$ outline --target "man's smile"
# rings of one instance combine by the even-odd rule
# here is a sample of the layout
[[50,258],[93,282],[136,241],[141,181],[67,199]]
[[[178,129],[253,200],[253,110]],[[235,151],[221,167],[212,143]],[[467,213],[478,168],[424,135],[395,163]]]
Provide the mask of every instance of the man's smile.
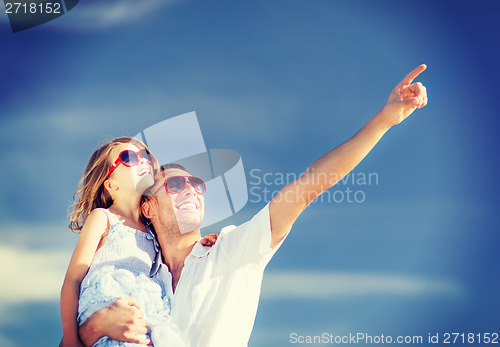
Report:
[[177,206],[177,209],[182,210],[194,210],[199,208],[197,204],[195,202],[191,201],[186,201],[188,202],[184,202]]

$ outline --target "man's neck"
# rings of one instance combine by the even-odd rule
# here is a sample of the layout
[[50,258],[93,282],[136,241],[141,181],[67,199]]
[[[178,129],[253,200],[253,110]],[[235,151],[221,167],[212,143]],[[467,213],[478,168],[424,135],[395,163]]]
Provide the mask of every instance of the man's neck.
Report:
[[158,241],[161,245],[163,262],[168,268],[171,274],[179,279],[184,263],[185,258],[189,255],[197,241],[201,238],[201,234],[199,229],[192,232],[184,234],[158,234]]

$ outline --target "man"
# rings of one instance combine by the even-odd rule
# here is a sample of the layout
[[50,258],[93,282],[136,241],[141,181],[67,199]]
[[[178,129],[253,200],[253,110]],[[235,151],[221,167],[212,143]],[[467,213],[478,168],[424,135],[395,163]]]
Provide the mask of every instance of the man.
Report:
[[[256,313],[264,269],[287,235],[296,219],[315,198],[338,182],[360,162],[391,127],[400,123],[416,109],[427,105],[426,88],[420,83],[411,83],[427,67],[421,65],[407,75],[392,91],[386,104],[357,134],[316,161],[296,180],[288,184],[274,197],[270,203],[248,222],[238,227],[229,227],[222,230],[216,244],[211,248],[203,246],[198,240],[201,236],[199,228],[204,216],[204,184],[192,177],[182,166],[167,167],[161,180],[155,184],[151,190],[155,196],[147,198],[143,206],[143,213],[152,222],[162,249],[162,263],[158,271],[153,271],[165,284],[167,295],[171,301],[171,314],[180,331],[190,346],[245,346],[250,336]],[[92,345],[99,337],[107,335],[117,340],[148,344],[149,341],[137,336],[146,333],[146,326],[134,298],[121,298],[107,308],[94,314],[80,329],[81,339],[88,345]]]

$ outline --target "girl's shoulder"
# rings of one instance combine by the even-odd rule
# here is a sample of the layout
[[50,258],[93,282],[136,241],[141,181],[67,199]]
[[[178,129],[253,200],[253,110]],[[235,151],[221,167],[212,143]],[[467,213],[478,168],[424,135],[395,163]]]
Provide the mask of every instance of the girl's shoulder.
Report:
[[89,218],[92,214],[96,215],[96,217],[94,217],[110,223],[107,225],[112,225],[117,223],[119,221],[118,217],[111,212],[107,209],[103,208],[96,208],[89,214]]
[[98,221],[107,221],[109,218],[109,213],[110,213],[107,209],[101,208],[97,208],[93,210],[92,210],[86,219],[86,224],[89,220]]
[[109,219],[108,214],[110,212],[105,209],[100,208],[96,208],[90,212],[85,221],[86,224],[90,221],[101,222],[108,222]]
[[109,234],[113,234],[117,233],[122,236],[129,234],[147,234],[147,233],[129,226],[125,225],[126,220],[121,218],[121,216],[115,214],[108,209],[102,208],[95,208],[91,213],[95,213],[100,215],[99,218],[106,218],[105,222],[107,223],[107,229],[109,232]]
[[108,229],[110,224],[107,213],[102,209],[95,209],[88,215],[85,221],[80,233],[80,237],[101,237],[106,233]]

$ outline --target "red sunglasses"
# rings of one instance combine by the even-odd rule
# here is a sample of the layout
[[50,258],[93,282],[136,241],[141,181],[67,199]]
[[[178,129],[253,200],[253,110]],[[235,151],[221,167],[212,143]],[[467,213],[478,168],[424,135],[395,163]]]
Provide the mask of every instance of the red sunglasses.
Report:
[[136,165],[140,162],[140,158],[145,159],[148,163],[153,164],[153,159],[151,153],[147,149],[143,149],[137,152],[132,150],[125,150],[120,153],[115,161],[108,171],[107,176],[106,174],[105,180],[107,179],[117,166],[121,163],[127,167],[131,167]]
[[[197,193],[203,195],[207,192],[207,188],[206,184],[202,178],[195,176],[173,176],[166,179],[163,184],[167,193],[177,194],[183,191],[186,187],[188,183],[194,188]],[[159,189],[155,192],[156,194]]]

